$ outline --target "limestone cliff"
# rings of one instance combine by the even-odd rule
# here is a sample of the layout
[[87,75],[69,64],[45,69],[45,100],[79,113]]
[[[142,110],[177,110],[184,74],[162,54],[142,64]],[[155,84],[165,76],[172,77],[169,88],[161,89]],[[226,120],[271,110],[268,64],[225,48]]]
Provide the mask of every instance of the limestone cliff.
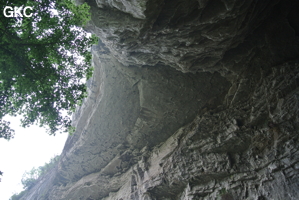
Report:
[[77,200],[161,200],[165,199],[194,200],[210,199],[233,200],[299,199],[299,154],[298,150],[299,128],[299,2],[295,0],[191,0],[187,1],[179,0],[89,0],[93,20],[85,28],[99,36],[99,44],[92,48],[94,70],[94,76],[87,82],[89,95],[73,117],[73,121],[76,131],[67,141],[58,165],[41,179],[22,199]]

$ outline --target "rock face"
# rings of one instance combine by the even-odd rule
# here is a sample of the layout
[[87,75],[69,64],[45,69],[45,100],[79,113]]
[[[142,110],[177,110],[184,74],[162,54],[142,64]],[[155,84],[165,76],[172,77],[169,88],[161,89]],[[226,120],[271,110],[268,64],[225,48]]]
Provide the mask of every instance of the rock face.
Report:
[[90,0],[92,20],[85,28],[99,36],[99,44],[92,48],[94,70],[94,75],[88,82],[89,95],[73,117],[73,125],[77,127],[75,135],[69,136],[57,167],[40,179],[38,183],[25,194],[22,199],[67,200],[71,199],[98,200],[156,200],[167,199],[194,200],[209,199],[230,200],[299,199],[299,154],[298,150],[299,128],[299,2],[295,0],[266,0],[262,1],[220,0],[166,0],[162,1],[152,0]]

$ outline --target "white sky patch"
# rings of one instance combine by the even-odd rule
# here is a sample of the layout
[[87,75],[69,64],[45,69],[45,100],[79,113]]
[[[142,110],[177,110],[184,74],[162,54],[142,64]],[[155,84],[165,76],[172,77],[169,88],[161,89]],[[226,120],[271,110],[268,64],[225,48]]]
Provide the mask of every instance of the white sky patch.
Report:
[[50,159],[56,155],[60,155],[63,149],[66,140],[68,136],[68,133],[60,134],[56,134],[56,136],[51,136],[47,134],[45,128],[41,128],[37,126],[31,126],[28,128],[22,128],[20,125],[20,118],[16,117],[5,117],[5,121],[6,120],[11,122],[11,126],[15,131],[15,137],[9,141],[2,138],[0,140],[0,169],[3,173],[0,184],[0,200],[8,200],[14,193],[18,193],[22,191],[23,187],[21,183],[22,176],[25,171],[30,171],[34,167],[43,166],[45,163],[50,161]]

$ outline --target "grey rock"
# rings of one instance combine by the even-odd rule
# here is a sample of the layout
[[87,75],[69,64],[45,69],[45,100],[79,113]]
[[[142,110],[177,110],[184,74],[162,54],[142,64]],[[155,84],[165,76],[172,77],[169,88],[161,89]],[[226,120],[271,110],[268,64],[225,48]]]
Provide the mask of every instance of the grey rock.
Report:
[[[287,60],[296,58],[298,54],[298,18],[296,1],[282,1],[276,0],[259,2],[255,1],[221,0],[192,0],[188,1],[176,0],[152,1],[147,1],[144,13],[145,18],[135,17],[121,8],[112,7],[113,1],[103,1],[99,4],[107,7],[99,6],[93,1],[89,3],[92,5],[92,20],[88,28],[98,35],[111,51],[112,55],[125,65],[149,65],[153,66],[159,63],[173,67],[183,72],[217,71],[223,74],[232,73],[241,73],[245,69],[256,65],[261,66],[271,66],[279,64]],[[133,1],[116,1],[123,5]],[[129,4],[134,7],[134,2]],[[142,5],[145,1],[139,1]]]
[[157,1],[90,0],[92,19],[85,28],[99,36],[99,44],[92,48],[94,71],[93,77],[87,82],[88,96],[73,115],[73,124],[77,131],[67,139],[61,158],[55,169],[41,177],[36,185],[25,194],[22,199],[40,199],[61,200],[78,199],[91,200],[95,199],[112,200],[159,200],[163,199],[198,200],[210,199],[229,200],[245,199],[250,200],[272,199],[279,200],[299,200],[299,164],[298,141],[299,120],[298,116],[299,104],[299,15],[299,2],[294,0],[283,1],[275,0],[256,1],[226,0],[171,0]]

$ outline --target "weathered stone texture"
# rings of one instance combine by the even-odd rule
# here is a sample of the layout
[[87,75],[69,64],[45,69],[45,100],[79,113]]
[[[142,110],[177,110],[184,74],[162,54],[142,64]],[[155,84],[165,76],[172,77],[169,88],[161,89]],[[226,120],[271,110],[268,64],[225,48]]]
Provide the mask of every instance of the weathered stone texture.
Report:
[[[145,19],[129,14],[122,9],[117,9],[112,5],[114,1],[101,2],[100,8],[92,0],[92,21],[89,28],[93,30],[105,43],[115,57],[125,65],[155,65],[161,62],[184,72],[217,71],[225,74],[230,72],[239,73],[244,70],[244,66],[257,65],[264,65],[269,66],[278,64],[287,59],[296,58],[299,53],[298,48],[298,2],[292,1],[266,0],[262,1],[216,0],[191,0],[187,1],[177,0],[167,0],[163,1],[149,0],[146,5],[145,14]],[[118,1],[121,5],[128,1]]]
[[[111,194],[106,199],[227,199],[297,199],[299,182],[298,167],[299,163],[298,142],[298,88],[294,87],[298,84],[298,64],[281,66],[281,72],[276,71],[267,76],[261,78],[255,88],[251,90],[246,102],[241,102],[230,108],[225,107],[207,111],[197,116],[193,122],[181,128],[162,145],[153,149],[148,157],[141,159],[138,164],[133,167],[130,183],[134,185],[129,194],[124,192],[129,189],[127,185],[123,186],[118,192]],[[279,94],[273,91],[286,91],[289,86],[289,93]],[[252,101],[252,105],[246,104]]]
[[299,200],[299,131],[299,88],[299,3],[295,0],[266,0],[262,1],[220,0],[166,0],[162,1],[152,0],[133,1],[111,0],[87,0],[91,6],[92,20],[85,28],[99,35],[99,44],[92,48],[94,70],[94,75],[87,83],[89,95],[73,116],[73,124],[77,129],[73,135],[69,136],[57,167],[43,177],[39,181],[22,199],[67,200],[71,199],[98,200],[160,200],[164,199],[193,200],[213,199],[226,200],[261,200],[265,199],[284,200]]

